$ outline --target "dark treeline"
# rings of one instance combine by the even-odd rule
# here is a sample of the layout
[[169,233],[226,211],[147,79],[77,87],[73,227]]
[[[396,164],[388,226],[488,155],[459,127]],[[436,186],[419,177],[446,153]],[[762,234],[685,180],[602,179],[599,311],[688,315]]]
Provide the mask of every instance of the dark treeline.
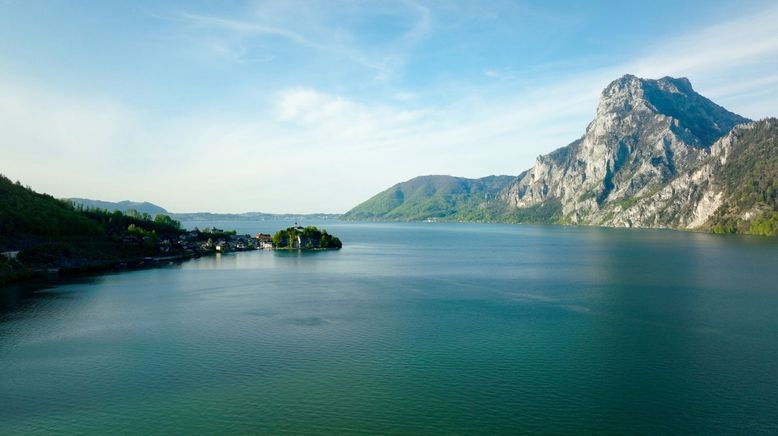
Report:
[[57,268],[73,271],[97,269],[116,263],[159,254],[159,242],[161,238],[176,239],[183,231],[179,222],[165,215],[152,216],[134,211],[123,212],[79,207],[69,201],[57,199],[47,194],[42,194],[0,175],[0,252],[19,251],[15,259],[0,255],[0,284],[45,268]]
[[57,199],[47,194],[42,194],[0,175],[0,249],[6,250],[15,249],[14,244],[24,245],[24,238],[31,238],[36,240],[81,237],[101,238],[102,237],[121,236],[134,227],[140,233],[147,233],[151,235],[179,234],[182,230],[179,222],[165,215],[158,215],[154,217],[131,210],[125,213],[118,211],[110,212],[106,210],[76,206],[70,201]]

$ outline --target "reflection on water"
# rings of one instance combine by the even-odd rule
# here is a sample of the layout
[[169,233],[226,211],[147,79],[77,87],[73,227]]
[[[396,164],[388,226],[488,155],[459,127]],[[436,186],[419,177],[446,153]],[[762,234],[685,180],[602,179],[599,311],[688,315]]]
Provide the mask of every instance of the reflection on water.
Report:
[[[3,289],[0,331],[0,433],[65,432],[328,433],[490,433],[553,432],[583,433],[778,432],[778,321],[774,315],[778,309],[778,244],[772,239],[716,236],[664,231],[532,226],[441,224],[399,224],[316,222],[344,240],[343,250],[318,252],[268,251],[223,254],[154,269],[75,279],[69,282]],[[197,223],[251,233],[271,233],[289,223],[245,222]]]
[[33,311],[36,305],[45,303],[46,300],[67,297],[61,293],[57,292],[58,288],[65,284],[74,284],[78,283],[87,284],[92,284],[99,281],[101,277],[91,276],[80,276],[60,279],[43,278],[17,284],[12,284],[5,287],[0,287],[0,323],[4,320],[6,315],[13,316],[22,316],[26,313]]

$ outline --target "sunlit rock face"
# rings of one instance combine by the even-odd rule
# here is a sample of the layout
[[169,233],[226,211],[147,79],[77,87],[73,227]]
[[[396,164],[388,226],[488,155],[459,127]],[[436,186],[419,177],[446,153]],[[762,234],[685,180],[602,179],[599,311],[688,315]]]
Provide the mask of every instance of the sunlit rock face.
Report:
[[728,135],[736,125],[747,123],[748,119],[728,111],[695,92],[687,79],[665,77],[654,81],[627,75],[608,85],[602,93],[596,115],[580,139],[547,155],[540,156],[533,167],[521,175],[500,194],[500,198],[513,210],[538,206],[550,200],[558,201],[562,208],[562,222],[632,227],[692,227],[702,225],[720,204],[721,196],[712,190],[713,160],[726,158]]

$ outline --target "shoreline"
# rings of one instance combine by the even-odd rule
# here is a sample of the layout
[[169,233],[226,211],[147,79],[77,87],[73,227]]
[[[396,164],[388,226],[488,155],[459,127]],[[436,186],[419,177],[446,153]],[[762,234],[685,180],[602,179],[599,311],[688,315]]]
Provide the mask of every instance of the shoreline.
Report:
[[126,260],[97,262],[89,263],[76,267],[37,267],[24,270],[6,277],[0,285],[0,290],[16,285],[32,283],[36,281],[44,281],[54,283],[61,280],[72,277],[100,275],[104,273],[149,269],[172,263],[183,262],[196,258],[219,254],[215,251],[200,253],[186,253],[164,256],[149,256]]
[[289,251],[307,252],[336,251],[340,248],[275,248],[269,248],[246,250],[233,250],[225,252],[216,251],[196,252],[162,256],[147,256],[130,260],[97,262],[86,264],[76,267],[40,267],[27,269],[5,278],[0,284],[0,290],[17,285],[32,284],[38,281],[53,283],[69,278],[76,277],[97,276],[106,273],[150,269],[176,263],[182,263],[197,258],[220,255],[231,253],[240,253],[250,251],[259,251],[263,250],[288,252]]

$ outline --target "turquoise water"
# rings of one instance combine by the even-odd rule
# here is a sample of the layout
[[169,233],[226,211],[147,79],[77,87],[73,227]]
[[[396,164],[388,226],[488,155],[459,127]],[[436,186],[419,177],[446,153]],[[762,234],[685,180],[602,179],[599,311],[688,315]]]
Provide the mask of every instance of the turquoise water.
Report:
[[[377,433],[450,434],[583,433],[642,434],[778,433],[778,243],[774,239],[718,236],[666,231],[466,224],[378,224],[329,222],[321,223],[345,242],[341,251],[307,253],[263,251],[221,255],[154,269],[83,278],[45,289],[4,288],[0,321],[0,434],[64,433]],[[246,232],[272,232],[287,223],[225,222],[210,224]]]

